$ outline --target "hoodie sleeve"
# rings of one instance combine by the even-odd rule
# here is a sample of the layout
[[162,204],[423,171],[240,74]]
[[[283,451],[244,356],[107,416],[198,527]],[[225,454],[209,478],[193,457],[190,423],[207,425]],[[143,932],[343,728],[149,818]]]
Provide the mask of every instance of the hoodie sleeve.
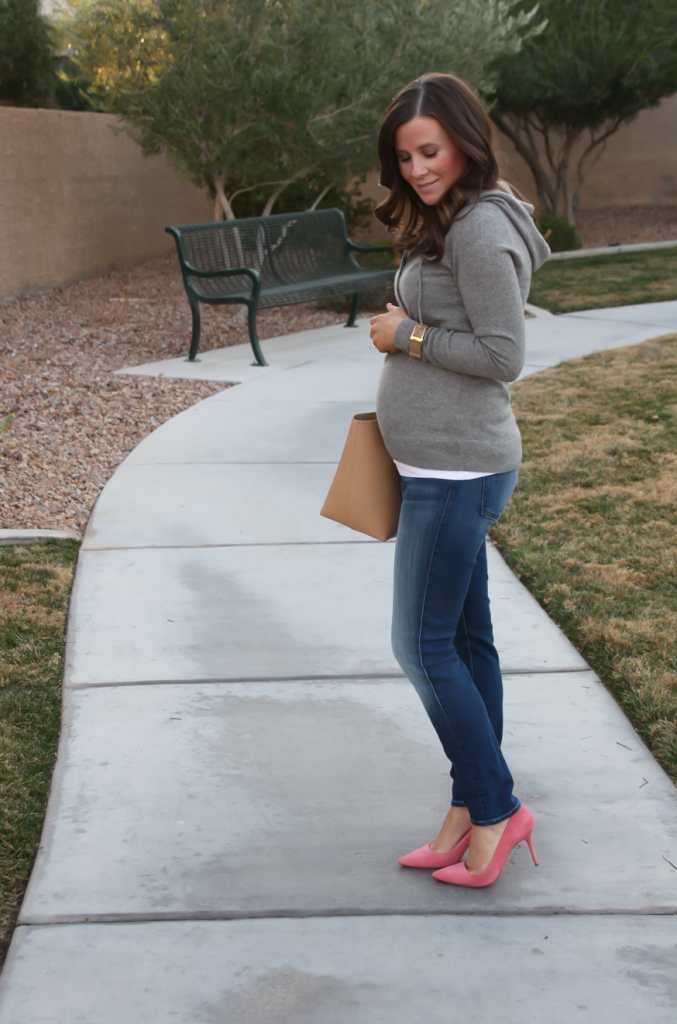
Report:
[[[524,305],[527,296],[522,294],[518,277],[518,267],[523,270],[525,262],[530,278],[531,260],[528,250],[517,229],[496,203],[482,203],[455,221],[446,241],[444,263],[450,268],[473,331],[467,332],[436,327],[428,327],[422,349],[422,360],[435,366],[458,373],[508,382],[514,381],[522,370],[525,357],[525,328]],[[395,343],[406,351],[414,321],[408,320],[399,325]],[[406,331],[406,347],[401,343]]]

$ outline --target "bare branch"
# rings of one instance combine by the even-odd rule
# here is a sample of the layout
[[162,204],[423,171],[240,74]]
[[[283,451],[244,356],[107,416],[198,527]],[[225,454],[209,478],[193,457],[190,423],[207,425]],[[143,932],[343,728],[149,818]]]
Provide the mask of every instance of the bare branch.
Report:
[[[600,135],[596,136],[593,130],[589,130],[591,140],[579,158],[576,169],[578,183],[572,197],[574,216],[577,210],[583,187],[590,173],[596,165],[606,149],[607,140],[619,129],[624,120],[617,116],[611,123]],[[596,151],[595,157],[587,161],[591,154]]]
[[229,200],[231,204],[236,197],[261,187],[284,185],[295,179],[289,178],[286,179],[281,179],[270,181],[257,182],[256,184],[238,190],[231,194]]
[[309,208],[311,211],[316,209],[321,201],[327,194],[332,188],[332,183],[326,186],[324,190],[322,191]]
[[543,209],[547,209],[554,200],[548,180],[539,158],[538,153],[532,139],[530,147],[526,145],[518,127],[509,121],[493,113],[492,118],[499,129],[510,139],[518,153],[527,164],[536,182],[539,204]]
[[[560,159],[554,155],[549,129],[544,125],[541,130],[547,159],[550,167],[557,179]],[[557,189],[557,184],[554,188]]]
[[[594,131],[590,129],[590,133],[591,141],[582,154],[578,162],[577,169],[578,173],[581,173],[585,160],[594,149],[601,146],[605,148],[606,142],[610,136],[618,130],[623,122],[623,118],[617,117],[608,128],[600,136],[595,136]],[[587,175],[593,164],[583,172]],[[601,153],[595,157],[594,163],[596,163]]]

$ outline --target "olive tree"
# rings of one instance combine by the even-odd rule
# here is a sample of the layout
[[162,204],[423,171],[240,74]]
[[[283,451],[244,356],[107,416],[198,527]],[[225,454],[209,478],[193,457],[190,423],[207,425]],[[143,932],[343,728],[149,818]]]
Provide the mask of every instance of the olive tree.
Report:
[[0,98],[16,105],[34,107],[44,106],[56,82],[52,44],[48,22],[40,13],[39,0],[0,0]]
[[233,199],[244,191],[267,189],[262,213],[270,213],[283,188],[307,176],[320,185],[315,205],[331,187],[340,187],[373,167],[375,134],[380,116],[394,93],[412,77],[432,69],[453,71],[469,79],[477,87],[488,89],[492,81],[489,65],[499,54],[516,52],[535,21],[533,9],[515,12],[515,0],[154,0],[72,0],[72,12],[60,22],[65,42],[100,106],[120,115],[146,153],[166,152],[179,171],[199,187],[208,187],[215,199],[215,218],[233,218]]
[[526,40],[521,52],[498,56],[491,67],[497,79],[487,92],[496,126],[511,140],[533,174],[541,210],[575,223],[577,207],[588,175],[600,157],[610,136],[644,109],[658,104],[663,98],[677,91],[677,0],[540,0],[539,14],[548,20],[540,36]]

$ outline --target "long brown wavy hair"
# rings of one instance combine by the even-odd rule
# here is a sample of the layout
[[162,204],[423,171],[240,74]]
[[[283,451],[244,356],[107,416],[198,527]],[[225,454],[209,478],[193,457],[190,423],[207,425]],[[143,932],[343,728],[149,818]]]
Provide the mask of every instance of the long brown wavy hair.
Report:
[[[454,75],[430,72],[411,82],[398,93],[387,110],[378,134],[378,155],[381,167],[380,183],[390,190],[390,196],[376,207],[375,216],[398,236],[395,245],[399,252],[409,249],[438,263],[444,253],[444,241],[457,212],[471,200],[477,202],[481,191],[497,188],[500,176],[499,165],[493,149],[491,121],[480,100],[464,81]],[[402,176],[396,152],[396,132],[400,126],[419,116],[434,117],[468,157],[466,170],[437,205],[427,206]]]

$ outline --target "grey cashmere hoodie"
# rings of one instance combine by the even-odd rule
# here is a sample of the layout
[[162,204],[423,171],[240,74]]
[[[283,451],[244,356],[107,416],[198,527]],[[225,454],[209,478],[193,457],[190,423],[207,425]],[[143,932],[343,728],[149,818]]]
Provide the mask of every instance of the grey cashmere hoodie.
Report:
[[[377,394],[377,418],[388,452],[399,462],[425,469],[501,473],[516,469],[521,459],[521,438],[511,409],[508,383],[519,377],[525,358],[524,306],[528,296],[532,272],[542,265],[550,251],[530,216],[533,208],[503,191],[483,192],[478,203],[457,215],[446,237],[444,256],[440,264],[406,254],[395,281],[397,300],[411,316],[396,328],[395,343],[402,353],[386,355]],[[420,360],[408,355],[410,334],[418,321],[428,325]]]

